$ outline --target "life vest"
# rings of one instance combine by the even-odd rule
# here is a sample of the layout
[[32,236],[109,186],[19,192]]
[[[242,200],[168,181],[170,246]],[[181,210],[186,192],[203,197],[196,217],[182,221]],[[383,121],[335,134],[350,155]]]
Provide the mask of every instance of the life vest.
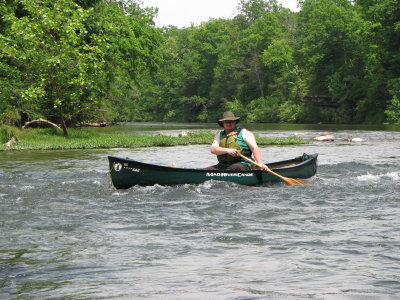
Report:
[[[228,134],[224,131],[220,131],[220,142],[219,146],[225,148],[236,149],[240,151],[244,156],[251,158],[252,153],[249,147],[244,140],[242,136],[242,128],[237,128]],[[239,157],[234,157],[228,154],[223,154],[221,155],[217,155],[217,158],[220,163],[226,163],[230,164],[238,162],[242,162],[247,163],[243,158]]]

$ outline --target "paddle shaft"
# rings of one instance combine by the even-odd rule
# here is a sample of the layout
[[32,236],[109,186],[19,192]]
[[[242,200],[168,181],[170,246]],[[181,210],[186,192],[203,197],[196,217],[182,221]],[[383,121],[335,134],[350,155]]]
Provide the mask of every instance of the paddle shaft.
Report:
[[[283,180],[286,184],[290,185],[303,184],[307,184],[307,183],[301,180],[297,179],[288,178],[281,175],[269,169],[265,171],[267,171]],[[262,165],[247,157],[238,152],[238,154],[239,156],[255,165],[262,168],[263,167]]]
[[[251,159],[250,158],[245,156],[238,152],[238,155],[248,161],[257,166],[261,168],[263,168],[263,166],[255,161]],[[280,178],[284,180],[285,177],[269,169],[267,171]]]

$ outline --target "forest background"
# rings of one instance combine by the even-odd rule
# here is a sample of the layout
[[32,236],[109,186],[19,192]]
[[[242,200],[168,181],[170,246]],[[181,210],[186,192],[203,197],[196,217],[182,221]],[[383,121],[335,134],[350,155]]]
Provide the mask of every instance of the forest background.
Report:
[[276,0],[240,0],[237,15],[230,19],[212,19],[199,25],[180,29],[174,26],[156,28],[153,21],[158,9],[142,7],[136,0],[0,0],[0,123],[19,126],[32,119],[43,118],[61,125],[66,136],[68,127],[90,122],[151,121],[213,122],[226,110],[231,110],[248,122],[345,123],[400,123],[400,6],[396,0],[299,0],[300,11],[293,12],[277,4]]

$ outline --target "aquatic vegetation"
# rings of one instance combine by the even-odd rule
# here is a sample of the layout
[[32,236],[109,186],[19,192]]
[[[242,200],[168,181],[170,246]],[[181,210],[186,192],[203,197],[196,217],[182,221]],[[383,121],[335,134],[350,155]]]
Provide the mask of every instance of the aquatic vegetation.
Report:
[[[1,134],[2,142],[0,146],[0,151],[9,150],[16,150],[75,149],[123,148],[158,147],[167,146],[190,145],[199,144],[211,144],[215,134],[211,132],[193,132],[183,137],[138,134],[126,133],[94,131],[89,128],[79,129],[69,129],[69,136],[64,136],[62,131],[54,128],[42,129],[31,129],[23,130],[13,127],[12,130],[19,139],[19,143],[14,144],[9,147],[5,146],[3,140],[3,132],[5,129],[1,128]],[[255,136],[260,146],[273,145],[289,145],[304,144],[308,142],[295,136],[284,138],[268,138]]]

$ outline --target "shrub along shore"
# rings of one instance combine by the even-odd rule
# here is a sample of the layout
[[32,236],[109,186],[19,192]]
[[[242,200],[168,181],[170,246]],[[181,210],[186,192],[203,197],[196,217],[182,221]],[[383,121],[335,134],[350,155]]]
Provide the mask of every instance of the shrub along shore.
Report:
[[[156,147],[168,146],[189,145],[211,144],[214,137],[214,133],[208,132],[192,132],[183,137],[142,135],[138,134],[120,133],[115,132],[111,133],[91,130],[87,128],[77,129],[69,129],[69,135],[65,137],[61,131],[53,128],[45,129],[21,129],[14,127],[0,126],[0,151],[19,150],[55,150],[78,149],[127,148]],[[256,136],[256,140],[260,146],[275,145],[297,145],[309,143],[307,141],[295,136],[291,136],[286,138],[267,138]],[[9,146],[4,145],[14,136],[16,141]]]

